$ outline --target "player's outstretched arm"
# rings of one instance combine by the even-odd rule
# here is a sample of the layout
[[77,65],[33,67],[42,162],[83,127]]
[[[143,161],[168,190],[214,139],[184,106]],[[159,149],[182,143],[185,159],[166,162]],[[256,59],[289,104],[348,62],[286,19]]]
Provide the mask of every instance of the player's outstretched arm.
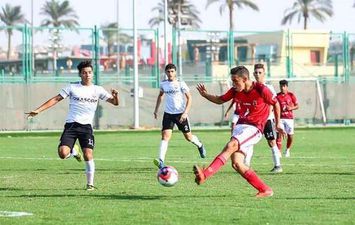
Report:
[[40,113],[41,112],[53,106],[63,99],[63,97],[62,96],[58,94],[58,95],[53,97],[44,103],[39,107],[37,109],[30,112],[24,113],[28,115],[28,117],[33,117]]
[[208,94],[207,90],[204,84],[200,83],[198,84],[197,84],[196,88],[199,92],[201,96],[214,103],[218,104],[222,104],[226,101],[221,100],[219,97],[219,96]]
[[119,92],[115,89],[111,89],[111,92],[112,98],[107,99],[107,103],[108,102],[116,106],[119,105]]

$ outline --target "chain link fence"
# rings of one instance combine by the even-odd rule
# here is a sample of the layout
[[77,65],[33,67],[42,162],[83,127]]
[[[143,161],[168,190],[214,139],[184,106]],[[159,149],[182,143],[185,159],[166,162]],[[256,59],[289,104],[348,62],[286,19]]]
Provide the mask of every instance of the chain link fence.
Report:
[[[251,72],[254,64],[262,62],[266,65],[268,79],[278,91],[278,79],[290,79],[290,90],[294,92],[299,99],[300,109],[295,112],[297,125],[338,124],[354,123],[355,112],[353,104],[349,104],[354,93],[355,77],[354,61],[355,49],[355,34],[306,31],[277,31],[273,32],[239,31],[234,32],[222,31],[182,30],[173,30],[171,40],[168,44],[168,61],[177,64],[179,78],[187,82],[191,89],[193,97],[193,105],[190,115],[191,123],[196,126],[225,126],[229,124],[223,117],[226,105],[214,105],[200,97],[195,88],[197,83],[204,82],[212,93],[221,94],[228,88],[229,78],[229,70],[236,65],[245,65]],[[79,80],[76,67],[80,61],[89,59],[94,61],[95,83],[102,85],[107,89],[112,87],[119,89],[121,96],[121,105],[117,108],[101,102],[95,120],[95,127],[102,129],[128,128],[134,123],[133,112],[133,33],[132,29],[94,28],[77,28],[73,30],[49,27],[30,27],[26,25],[17,27],[0,27],[0,130],[43,130],[62,129],[68,106],[63,102],[32,120],[27,120],[24,114],[49,98],[59,93],[60,89],[70,82]],[[147,128],[160,127],[161,119],[155,120],[152,115],[160,81],[164,78],[164,40],[158,30],[146,29],[139,29],[137,47],[139,83],[143,94],[139,99],[140,125]],[[8,35],[9,29],[13,35]]]

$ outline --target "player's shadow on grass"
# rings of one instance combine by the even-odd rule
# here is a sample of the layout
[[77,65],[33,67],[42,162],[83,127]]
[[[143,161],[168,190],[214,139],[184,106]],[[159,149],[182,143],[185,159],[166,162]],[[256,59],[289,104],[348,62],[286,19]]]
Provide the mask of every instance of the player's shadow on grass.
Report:
[[83,197],[88,198],[86,197],[93,198],[105,199],[112,200],[140,200],[138,201],[145,200],[158,200],[162,198],[164,196],[158,196],[138,195],[117,194],[108,194],[104,195],[92,194],[47,194],[49,195],[41,194],[30,194],[32,195],[28,195],[8,196],[8,197],[29,198],[56,198],[69,197],[78,198]]
[[33,169],[23,168],[19,169],[13,168],[4,168],[6,169],[1,169],[2,172],[6,171],[13,172],[24,172],[29,171],[27,172],[34,171],[48,171],[52,169],[40,168]]
[[[113,172],[122,174],[126,174],[128,173],[130,174],[135,173],[133,174],[142,173],[147,173],[154,172],[154,173],[158,170],[154,168],[99,168],[101,169],[96,169],[96,172],[100,173],[104,173],[109,172],[109,173]],[[83,171],[82,167],[77,169],[75,168],[71,169],[66,169],[60,172],[56,172],[56,174],[71,174],[74,172],[79,172],[79,173]]]
[[22,195],[8,196],[6,197],[23,198],[64,198],[62,197],[69,198],[95,198],[107,200],[123,200],[142,201],[169,200],[173,200],[179,198],[183,199],[188,198],[229,198],[232,196],[230,195],[223,194],[219,195],[187,195],[172,195],[174,196],[166,195],[146,195],[128,194],[124,193],[118,194],[94,194],[93,192],[89,193],[84,191],[84,193],[82,194],[27,194],[29,195],[24,194]]
[[25,189],[19,188],[8,187],[6,188],[0,188],[0,191],[22,191]]

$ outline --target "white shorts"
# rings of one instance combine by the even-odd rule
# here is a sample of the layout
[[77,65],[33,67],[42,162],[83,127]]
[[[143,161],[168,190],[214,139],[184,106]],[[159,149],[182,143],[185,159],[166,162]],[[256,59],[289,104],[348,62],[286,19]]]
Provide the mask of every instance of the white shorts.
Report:
[[238,115],[234,113],[232,119],[232,123],[236,124],[237,123],[239,119],[239,115]]
[[294,120],[292,119],[281,119],[281,127],[287,134],[292,135],[294,134]]
[[239,143],[240,147],[240,151],[246,155],[248,154],[248,152],[252,151],[254,145],[259,142],[262,138],[262,133],[255,126],[244,124],[237,124],[234,130],[233,131],[232,137],[236,139]]

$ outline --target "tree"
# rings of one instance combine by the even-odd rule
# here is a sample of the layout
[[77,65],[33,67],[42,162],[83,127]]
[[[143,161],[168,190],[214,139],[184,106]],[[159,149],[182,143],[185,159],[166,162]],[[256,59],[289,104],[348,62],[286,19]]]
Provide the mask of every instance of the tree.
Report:
[[78,20],[77,22],[78,17],[75,12],[70,6],[68,0],[66,0],[61,3],[55,0],[49,0],[51,1],[47,1],[41,9],[41,14],[49,18],[47,18],[42,21],[41,25],[44,26],[48,26],[53,25],[54,27],[58,27],[62,26],[66,28],[74,28],[79,25]]
[[[47,18],[44,19],[41,24],[43,26],[49,26],[51,25],[56,28],[63,27],[71,29],[75,29],[79,25],[78,20],[77,22],[78,17],[75,12],[70,6],[68,0],[61,2],[55,0],[51,0],[46,2],[41,9],[41,14],[46,16]],[[60,48],[60,43],[61,39],[60,34],[60,29],[53,29],[52,32],[51,42],[52,40],[51,48],[53,51],[53,66],[54,70],[57,70],[57,66],[56,61],[57,57],[57,53]]]
[[101,26],[103,37],[107,44],[108,54],[108,56],[111,56],[113,49],[112,49],[115,43],[129,43],[132,38],[128,35],[120,32],[120,30],[117,25],[117,22],[113,22]]
[[227,6],[229,10],[229,27],[230,31],[233,31],[234,29],[233,16],[234,10],[234,6],[236,6],[238,8],[248,7],[256,11],[259,11],[259,9],[257,5],[252,1],[254,0],[207,0],[206,8],[207,8],[212,4],[216,2],[221,2],[221,4],[219,8],[220,14],[222,15],[226,7]]
[[[197,10],[195,5],[190,2],[190,0],[168,0],[168,18],[169,16],[168,22],[175,28],[179,27],[178,23],[180,19],[180,25],[183,25],[187,27],[195,28],[199,28],[201,21],[199,17],[199,11]],[[164,20],[164,0],[161,0],[156,7],[152,8],[151,12],[158,12],[158,16],[152,17],[148,22],[151,27],[159,26]],[[180,18],[177,18],[179,14]]]
[[21,6],[16,6],[12,7],[11,5],[7,4],[6,3],[5,7],[2,7],[2,12],[0,12],[0,20],[7,26],[9,26],[6,30],[8,37],[8,44],[7,59],[11,58],[10,57],[11,51],[11,37],[13,34],[13,28],[10,26],[14,26],[20,23],[21,23],[25,22],[25,18],[23,13],[21,11]]
[[308,28],[308,21],[309,21],[311,16],[312,16],[316,19],[322,22],[324,22],[327,16],[331,17],[333,14],[333,10],[332,1],[330,0],[296,0],[291,8],[286,9],[284,12],[284,17],[281,22],[284,26],[287,22],[292,23],[293,18],[296,16],[298,17],[298,24],[301,20],[302,17],[303,19],[303,26],[305,30]]

